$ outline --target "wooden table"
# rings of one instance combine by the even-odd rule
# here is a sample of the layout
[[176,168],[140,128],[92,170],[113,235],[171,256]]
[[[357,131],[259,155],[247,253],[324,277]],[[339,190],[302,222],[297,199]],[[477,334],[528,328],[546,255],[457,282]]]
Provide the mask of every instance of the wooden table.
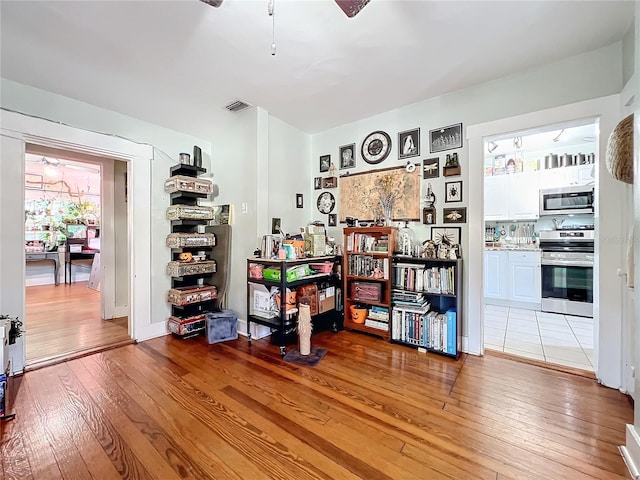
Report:
[[55,285],[59,284],[58,274],[59,266],[59,258],[57,250],[52,252],[27,252],[25,259],[27,263],[30,262],[51,261],[54,265],[54,273]]

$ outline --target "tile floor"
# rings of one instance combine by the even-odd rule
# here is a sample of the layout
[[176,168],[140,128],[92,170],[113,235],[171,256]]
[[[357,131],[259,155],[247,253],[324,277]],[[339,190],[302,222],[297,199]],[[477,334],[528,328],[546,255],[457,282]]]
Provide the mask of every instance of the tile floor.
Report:
[[529,358],[586,370],[593,371],[593,319],[500,306],[485,305],[484,336],[485,348]]

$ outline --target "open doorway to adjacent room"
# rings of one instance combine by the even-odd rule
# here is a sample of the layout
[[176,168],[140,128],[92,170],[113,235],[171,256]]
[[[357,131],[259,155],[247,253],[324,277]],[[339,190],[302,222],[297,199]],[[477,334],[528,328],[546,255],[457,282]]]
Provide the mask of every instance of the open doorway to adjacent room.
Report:
[[131,336],[128,330],[129,304],[129,277],[127,199],[127,162],[27,144],[25,159],[25,198],[26,314],[25,318],[26,368],[34,368],[85,353],[131,341]]
[[486,349],[547,363],[594,372],[594,331],[593,293],[597,287],[593,272],[595,239],[594,200],[598,191],[595,170],[598,154],[598,120],[584,119],[578,121],[485,138],[484,214],[485,228],[484,273],[484,344]]

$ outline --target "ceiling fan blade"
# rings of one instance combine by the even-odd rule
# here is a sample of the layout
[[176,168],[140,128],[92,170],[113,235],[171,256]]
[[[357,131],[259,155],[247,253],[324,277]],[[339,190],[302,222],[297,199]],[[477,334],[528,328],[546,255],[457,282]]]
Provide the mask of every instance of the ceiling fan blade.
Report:
[[220,6],[223,2],[223,0],[199,0],[202,1],[204,3],[214,7],[220,7]]
[[358,14],[366,5],[371,0],[334,0],[347,16],[351,18]]

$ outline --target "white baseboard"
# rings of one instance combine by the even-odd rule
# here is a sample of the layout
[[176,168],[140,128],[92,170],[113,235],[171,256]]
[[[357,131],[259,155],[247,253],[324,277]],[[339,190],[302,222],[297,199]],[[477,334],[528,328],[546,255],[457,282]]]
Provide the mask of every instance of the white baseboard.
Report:
[[129,307],[125,305],[126,306],[116,306],[114,310],[114,318],[127,317],[129,316]]
[[626,424],[626,445],[620,447],[620,451],[631,476],[635,480],[640,479],[640,435],[635,425]]

